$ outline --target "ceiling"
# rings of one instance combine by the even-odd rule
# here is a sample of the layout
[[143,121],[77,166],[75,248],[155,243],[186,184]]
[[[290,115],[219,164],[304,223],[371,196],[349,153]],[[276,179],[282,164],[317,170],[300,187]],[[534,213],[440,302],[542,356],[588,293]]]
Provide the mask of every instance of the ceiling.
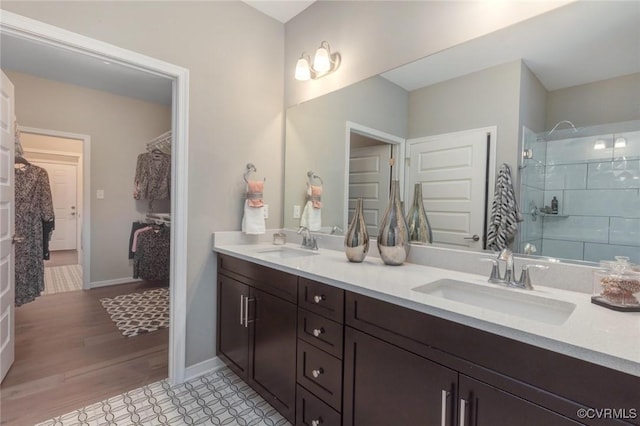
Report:
[[[383,74],[387,78],[409,91],[503,63],[522,58],[548,91],[633,73],[640,72],[640,2],[585,2],[574,3],[516,25],[446,50]],[[0,66],[6,69],[167,105],[171,104],[173,80],[116,63],[106,64],[102,59],[4,34],[0,38]],[[247,3],[284,22],[310,5],[313,1],[247,1]]]
[[44,44],[2,33],[0,37],[0,66],[5,70],[21,72],[43,78],[109,92],[119,95],[131,97],[151,102],[167,105],[171,105],[172,97],[172,79],[156,75],[131,67],[112,62],[106,62],[101,59],[74,51]]
[[296,0],[280,1],[258,0],[243,0],[246,4],[283,23],[285,23],[301,12],[317,0]]

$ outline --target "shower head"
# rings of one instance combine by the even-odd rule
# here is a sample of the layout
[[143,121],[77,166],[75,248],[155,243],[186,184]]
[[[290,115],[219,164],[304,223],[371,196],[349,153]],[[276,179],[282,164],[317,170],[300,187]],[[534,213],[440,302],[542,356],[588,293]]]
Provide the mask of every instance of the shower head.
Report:
[[548,137],[557,129],[559,125],[565,123],[570,125],[573,130],[574,134],[575,133],[579,132],[572,122],[567,120],[564,120],[559,122],[547,133],[546,137]]

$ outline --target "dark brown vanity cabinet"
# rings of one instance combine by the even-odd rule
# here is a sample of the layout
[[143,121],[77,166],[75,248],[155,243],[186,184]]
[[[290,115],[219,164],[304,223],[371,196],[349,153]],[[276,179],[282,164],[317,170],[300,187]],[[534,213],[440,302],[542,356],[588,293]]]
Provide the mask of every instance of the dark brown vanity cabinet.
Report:
[[226,362],[228,366],[250,385],[268,402],[291,422],[295,422],[296,379],[297,309],[297,277],[292,275],[227,256],[218,255],[218,326],[217,331],[218,355]]
[[497,388],[460,374],[458,406],[459,419],[457,424],[462,425],[485,426],[515,425],[522,426],[538,426],[542,425],[573,426],[581,424],[516,396],[503,391]]
[[347,327],[346,332],[345,363],[344,426],[433,425],[452,425],[455,418],[455,404],[458,376],[457,372],[357,330]]
[[296,425],[313,426],[340,426],[342,422],[341,418],[343,386],[343,346],[344,290],[300,277],[299,281],[298,302],[298,355],[297,366],[298,398],[296,420]]
[[389,303],[350,292],[345,292],[345,337],[343,426],[384,425],[440,425],[479,426],[613,424],[638,424],[638,419],[583,419],[578,416],[582,409],[607,407],[622,409],[633,415],[640,404],[640,378],[618,372],[580,360]]
[[[387,426],[442,425],[455,426],[622,425],[640,425],[640,378],[585,361],[455,322],[232,257],[218,254],[218,356],[293,424],[308,426]],[[625,418],[579,418],[580,409],[614,409],[630,415]]]

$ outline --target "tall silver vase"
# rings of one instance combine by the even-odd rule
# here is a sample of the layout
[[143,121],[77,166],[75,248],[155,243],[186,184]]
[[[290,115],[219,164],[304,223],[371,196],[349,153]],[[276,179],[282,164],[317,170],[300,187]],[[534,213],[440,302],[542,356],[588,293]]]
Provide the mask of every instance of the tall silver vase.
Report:
[[356,206],[353,217],[346,234],[344,243],[346,256],[350,262],[354,262],[359,263],[363,261],[367,254],[369,249],[369,237],[363,214],[363,198],[358,198],[356,202]]
[[409,231],[400,199],[399,181],[393,180],[391,183],[391,191],[389,203],[379,227],[379,233],[377,241],[377,246],[382,260],[388,265],[399,265],[403,264],[407,257],[410,249],[409,242]]
[[433,243],[432,232],[426,213],[423,202],[422,189],[422,183],[416,183],[414,187],[414,197],[412,206],[411,206],[407,215],[407,223],[409,230],[409,240],[412,242],[427,243]]

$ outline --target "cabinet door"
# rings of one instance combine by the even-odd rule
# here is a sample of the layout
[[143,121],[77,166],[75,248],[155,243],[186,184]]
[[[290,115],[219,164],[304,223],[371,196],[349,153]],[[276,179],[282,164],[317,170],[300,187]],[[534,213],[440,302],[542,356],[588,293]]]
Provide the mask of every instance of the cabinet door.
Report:
[[345,335],[345,364],[343,422],[344,426],[435,425],[452,425],[455,417],[456,388],[458,373],[410,352],[350,328],[346,326]]
[[577,425],[581,424],[530,402],[491,386],[461,374],[459,384],[459,399],[458,403],[459,421],[459,426],[511,426],[515,425],[522,426],[554,426]]
[[235,280],[222,275],[218,275],[218,326],[217,330],[218,354],[226,360],[229,367],[237,374],[244,379],[248,378],[249,355],[249,329],[245,321],[245,309],[249,295],[249,287]]
[[250,327],[252,331],[252,336],[250,340],[250,350],[252,354],[252,361],[250,373],[250,384],[254,385],[263,397],[291,422],[295,422],[296,357],[297,329],[297,308],[295,304],[256,289],[252,289],[250,316]]

